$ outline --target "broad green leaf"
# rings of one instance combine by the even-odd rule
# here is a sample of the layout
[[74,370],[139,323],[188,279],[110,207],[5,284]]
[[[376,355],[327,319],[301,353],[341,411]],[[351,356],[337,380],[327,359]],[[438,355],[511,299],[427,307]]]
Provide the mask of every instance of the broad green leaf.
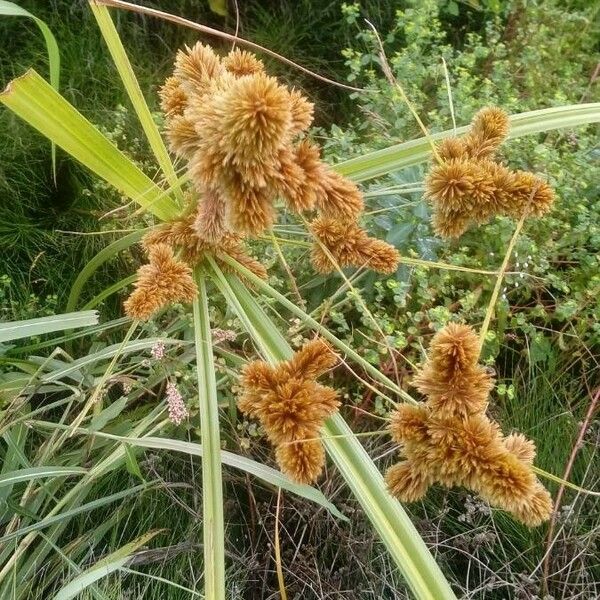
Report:
[[[335,170],[358,182],[380,177],[397,170],[425,162],[429,159],[431,148],[429,142],[426,138],[419,138],[360,156],[334,165]],[[600,122],[600,103],[590,103],[549,108],[517,114],[510,117],[511,126],[509,138],[517,138],[523,136],[558,129],[575,127]],[[436,141],[456,135],[453,130],[449,130],[430,135],[432,139]],[[457,128],[456,134],[461,135],[467,131],[468,126]]]
[[111,553],[88,569],[76,577],[66,585],[60,589],[58,593],[54,596],[54,600],[70,600],[77,596],[92,584],[116,571],[121,567],[126,565],[131,558],[131,556],[137,550],[158,534],[162,530],[158,530],[149,532]]
[[0,93],[0,101],[16,114],[37,130],[114,187],[162,220],[168,220],[176,215],[178,211],[177,206],[173,199],[165,195],[162,190],[92,124],[33,70],[29,70],[26,74],[10,82],[4,92]]
[[97,311],[90,310],[84,311],[73,312],[50,316],[6,323],[0,323],[0,342],[15,340],[60,331],[83,327],[93,326],[98,324],[98,315]]
[[183,201],[183,196],[173,164],[154,120],[146,102],[124,47],[107,8],[90,0],[90,7],[96,19],[107,46],[144,131],[155,157],[163,172],[170,187],[174,189],[179,200]]
[[79,475],[87,473],[86,469],[75,467],[45,466],[38,466],[5,473],[0,475],[0,488],[13,485],[20,482],[29,481],[41,478],[52,477],[60,477],[70,475]]
[[71,288],[67,304],[67,310],[74,310],[76,307],[85,284],[97,269],[120,252],[139,242],[147,230],[142,229],[132,232],[116,240],[97,253],[84,267],[77,277]]
[[[49,81],[53,88],[58,92],[60,79],[60,54],[57,42],[53,34],[45,22],[26,10],[14,3],[6,0],[0,0],[0,15],[11,16],[22,16],[30,18],[34,21],[40,30],[44,38],[48,54],[49,68]],[[56,151],[55,144],[52,142],[52,164],[54,177],[56,180]]]

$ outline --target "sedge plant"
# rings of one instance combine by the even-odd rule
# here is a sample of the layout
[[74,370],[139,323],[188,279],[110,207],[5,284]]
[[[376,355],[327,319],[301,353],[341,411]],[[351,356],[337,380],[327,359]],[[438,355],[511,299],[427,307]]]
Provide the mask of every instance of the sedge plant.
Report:
[[[427,362],[418,384],[429,400],[424,409],[404,390],[268,283],[265,266],[248,252],[246,239],[268,235],[283,206],[311,232],[311,263],[319,273],[342,273],[342,267],[368,268],[385,274],[393,272],[402,259],[393,246],[369,236],[359,223],[365,202],[357,183],[429,159],[433,141],[445,140],[435,148],[435,162],[426,189],[436,213],[438,233],[453,236],[500,213],[521,218],[542,214],[552,205],[552,192],[536,176],[508,171],[493,161],[494,150],[509,132],[512,136],[600,121],[600,105],[566,106],[508,117],[499,111],[480,114],[464,139],[447,132],[360,157],[333,167],[326,164],[308,134],[314,108],[308,99],[269,76],[259,58],[238,48],[222,58],[202,43],[178,52],[173,74],[160,90],[165,121],[166,144],[154,122],[109,13],[103,2],[91,1],[92,9],[163,176],[158,182],[150,178],[33,70],[10,83],[0,98],[0,102],[149,213],[158,223],[146,231],[132,233],[105,250],[78,278],[69,301],[69,310],[76,308],[85,282],[104,260],[141,240],[149,262],[141,268],[123,308],[133,322],[125,339],[102,356],[104,369],[84,408],[69,425],[29,419],[30,426],[55,429],[54,444],[57,450],[68,436],[104,437],[115,444],[44,517],[45,523],[20,528],[16,521],[2,539],[0,584],[7,591],[19,564],[31,567],[51,550],[38,539],[42,527],[51,526],[54,543],[65,529],[55,526],[74,511],[85,509],[89,483],[129,459],[131,447],[156,447],[202,457],[204,596],[215,600],[225,599],[225,528],[221,463],[244,469],[336,511],[311,485],[320,478],[327,453],[346,481],[416,599],[454,599],[454,592],[394,493],[404,501],[417,499],[433,483],[470,486],[491,501],[523,517],[523,501],[533,503],[523,520],[535,525],[548,517],[549,500],[529,466],[534,453],[527,439],[502,437],[498,425],[483,415],[491,382],[476,365],[481,345],[471,339],[433,346],[431,359],[439,377],[427,377]],[[161,428],[170,422],[156,410],[126,436],[105,435],[89,414],[122,354],[155,345],[156,340],[131,339],[139,324],[174,303],[191,303],[193,315],[192,361],[197,371],[201,445],[160,437]],[[261,422],[275,453],[281,474],[221,450],[220,420],[210,318],[213,293],[218,293],[237,316],[253,342],[257,357],[240,371],[242,391],[238,409]],[[340,413],[340,391],[325,384],[325,376],[341,359],[364,370],[370,385],[401,405],[392,429],[395,439],[403,444],[407,460],[385,480]],[[263,306],[267,297],[299,317],[317,336],[296,353]],[[445,455],[431,451],[442,430],[449,435],[460,432],[461,454],[452,465],[463,474],[444,472]],[[94,586],[105,564],[99,563],[67,584],[56,597],[71,598],[88,585]],[[129,554],[152,537],[151,533],[106,558],[111,572],[121,567]],[[525,490],[520,500],[497,485],[506,473]],[[90,308],[132,283],[130,276],[84,306]],[[489,455],[469,460],[481,432],[484,428]],[[428,469],[406,469],[406,463],[426,460]],[[86,358],[58,371],[78,372]],[[154,484],[146,482],[122,493],[133,494]],[[439,409],[448,395],[456,400],[451,409]],[[480,214],[472,212],[479,201],[489,207]],[[44,375],[46,386],[61,377]],[[185,165],[181,176],[172,156]],[[471,406],[464,400],[474,395],[479,399]],[[456,447],[448,437],[445,450]],[[80,474],[72,464],[68,474]]]

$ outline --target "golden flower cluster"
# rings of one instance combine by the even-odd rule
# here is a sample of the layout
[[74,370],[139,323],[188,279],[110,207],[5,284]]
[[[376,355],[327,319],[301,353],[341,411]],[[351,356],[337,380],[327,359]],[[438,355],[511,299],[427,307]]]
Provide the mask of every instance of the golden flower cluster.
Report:
[[[385,273],[393,272],[398,262],[398,253],[385,242],[369,238],[356,222],[365,205],[358,187],[320,160],[320,148],[302,136],[313,122],[313,105],[297,90],[287,88],[265,72],[263,63],[251,53],[235,49],[222,59],[209,47],[198,43],[177,54],[174,71],[160,90],[161,106],[165,115],[167,136],[172,150],[187,161],[189,177],[193,185],[184,214],[174,221],[160,226],[144,237],[143,246],[149,253],[155,244],[166,244],[176,251],[179,267],[193,266],[209,255],[226,268],[221,259],[228,255],[260,277],[266,278],[265,268],[245,252],[244,236],[261,234],[274,223],[276,199],[282,198],[294,212],[316,211],[317,217],[312,226],[316,239],[312,260],[320,272],[332,272],[335,266],[331,259],[344,266],[366,266]],[[125,303],[126,314],[135,318],[146,318],[170,302],[168,294],[151,298],[153,286],[147,284],[150,271],[143,266],[131,300]],[[152,272],[158,272],[150,254]]]
[[428,359],[415,378],[414,385],[427,397],[427,401],[417,406],[403,404],[392,415],[390,429],[393,439],[401,445],[404,458],[387,471],[386,480],[390,492],[402,501],[411,502],[421,499],[432,484],[437,483],[448,487],[463,486],[477,493],[493,506],[503,509],[528,526],[537,526],[548,519],[552,510],[552,501],[549,494],[536,477],[531,467],[535,456],[535,445],[521,434],[503,435],[498,424],[485,415],[489,393],[493,386],[493,379],[482,366],[478,365],[479,341],[474,331],[466,325],[450,324],[435,335],[431,343]]
[[517,218],[524,215],[541,216],[549,211],[555,199],[553,190],[538,176],[526,171],[511,171],[495,159],[495,152],[506,138],[509,128],[508,116],[499,108],[489,107],[481,110],[475,115],[468,133],[461,138],[453,137],[444,140],[436,147],[440,160],[430,171],[426,180],[426,195],[433,204],[433,227],[438,235],[448,238],[458,237],[467,230],[470,224],[483,224],[496,214]]
[[281,362],[274,366],[262,361],[253,361],[245,366],[242,376],[242,394],[238,401],[238,407],[243,413],[260,421],[270,441],[276,448],[276,459],[282,471],[297,483],[308,483],[315,481],[322,471],[325,461],[324,445],[318,438],[324,421],[336,411],[339,405],[338,394],[334,389],[317,383],[316,379],[336,364],[337,358],[328,343],[321,339],[315,339],[306,343],[290,360]]
[[172,248],[168,244],[158,243],[148,247],[149,264],[142,266],[138,272],[138,280],[134,291],[125,302],[125,310],[128,315],[138,319],[145,319],[164,306],[176,302],[191,302],[196,295],[197,290],[192,277],[192,271],[186,264],[175,259]]
[[173,150],[188,161],[190,175],[201,197],[218,198],[213,211],[213,223],[241,234],[257,235],[269,228],[275,219],[274,203],[281,197],[294,212],[317,211],[319,218],[338,223],[339,235],[350,229],[356,234],[341,247],[328,236],[315,243],[315,263],[321,272],[332,272],[336,266],[323,258],[322,246],[327,247],[331,256],[344,265],[367,266],[385,272],[393,272],[399,257],[392,247],[382,242],[375,244],[359,226],[357,220],[364,207],[363,197],[356,185],[336,172],[321,160],[319,147],[301,136],[312,123],[313,105],[300,93],[283,85],[265,73],[263,63],[249,52],[235,50],[221,60],[206,46],[198,44],[178,54],[174,74],[161,90],[162,106],[167,116],[167,131]]

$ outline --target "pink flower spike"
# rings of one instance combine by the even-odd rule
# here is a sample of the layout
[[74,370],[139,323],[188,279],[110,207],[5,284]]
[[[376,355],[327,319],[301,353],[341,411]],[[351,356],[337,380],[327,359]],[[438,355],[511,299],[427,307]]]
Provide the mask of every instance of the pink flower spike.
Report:
[[166,391],[168,408],[169,419],[176,425],[179,425],[190,415],[185,405],[182,397],[175,384],[171,382],[168,382]]

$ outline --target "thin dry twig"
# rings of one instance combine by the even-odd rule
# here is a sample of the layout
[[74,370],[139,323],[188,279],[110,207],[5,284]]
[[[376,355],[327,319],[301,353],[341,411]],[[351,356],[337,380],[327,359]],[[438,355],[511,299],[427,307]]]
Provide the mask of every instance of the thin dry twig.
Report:
[[155,9],[132,4],[121,0],[88,0],[92,3],[125,10],[158,18],[200,31],[207,34],[219,37],[228,41],[242,45],[264,53],[317,79],[326,83],[333,85],[355,92],[373,92],[376,90],[366,90],[341,83],[318,74],[273,51],[253,42],[244,39],[192,21],[179,16]]

